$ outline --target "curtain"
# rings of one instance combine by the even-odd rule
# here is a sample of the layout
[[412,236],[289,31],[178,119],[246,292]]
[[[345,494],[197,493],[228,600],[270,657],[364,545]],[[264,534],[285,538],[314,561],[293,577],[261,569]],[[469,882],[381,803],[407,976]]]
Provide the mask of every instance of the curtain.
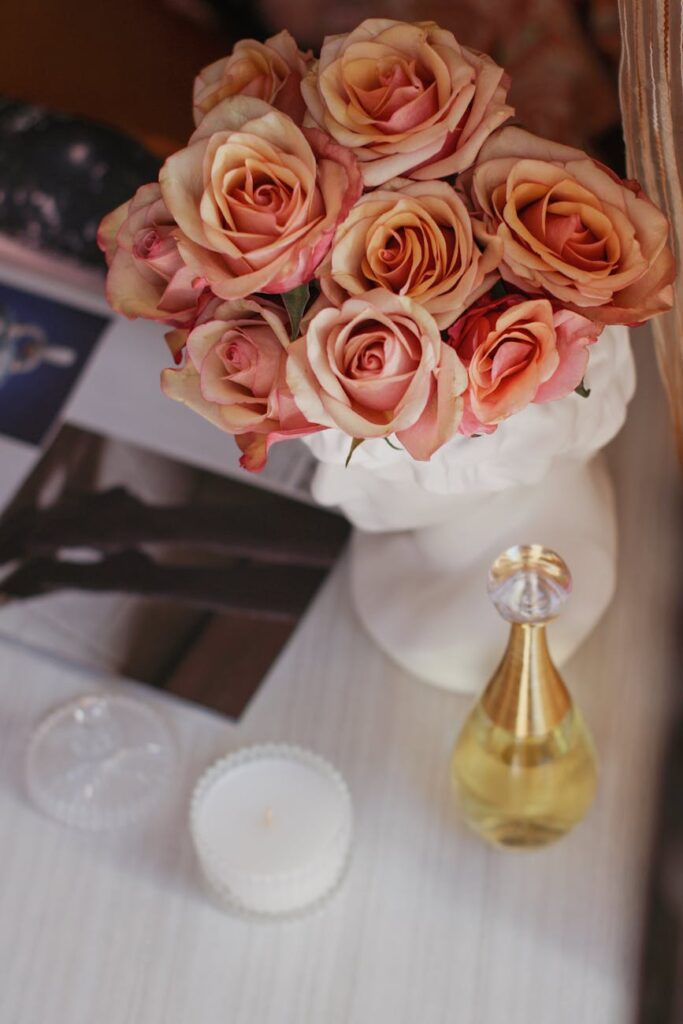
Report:
[[674,288],[674,309],[654,320],[653,327],[660,373],[668,396],[680,462],[683,467],[683,88],[683,9],[680,0],[619,0],[622,46],[619,86],[629,175],[639,180],[644,190],[667,214],[672,226],[672,243],[678,270]]

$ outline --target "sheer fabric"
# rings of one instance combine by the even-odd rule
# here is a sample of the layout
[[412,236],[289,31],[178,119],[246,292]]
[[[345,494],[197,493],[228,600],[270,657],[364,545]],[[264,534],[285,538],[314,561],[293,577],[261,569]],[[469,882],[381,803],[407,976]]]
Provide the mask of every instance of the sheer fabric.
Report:
[[653,321],[659,368],[669,400],[680,461],[683,465],[683,91],[683,9],[679,0],[619,0],[622,37],[622,53],[620,71],[620,95],[629,174],[638,179],[646,192],[667,214],[672,226],[672,245],[676,258],[678,271],[674,287],[675,299],[673,309]]

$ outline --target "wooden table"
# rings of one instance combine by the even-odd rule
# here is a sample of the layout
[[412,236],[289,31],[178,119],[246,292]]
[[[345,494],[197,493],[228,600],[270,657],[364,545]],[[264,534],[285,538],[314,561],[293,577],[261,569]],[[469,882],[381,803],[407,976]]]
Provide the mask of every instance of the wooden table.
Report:
[[[88,836],[50,822],[28,804],[22,784],[22,760],[29,732],[44,711],[99,684],[94,679],[10,645],[0,647],[0,1021],[7,1024],[471,1024],[630,1024],[637,996],[640,935],[659,761],[673,669],[675,601],[680,563],[678,495],[665,415],[647,339],[640,339],[641,384],[627,427],[612,448],[621,531],[619,593],[606,618],[565,672],[592,726],[603,761],[600,795],[586,822],[563,842],[542,852],[511,854],[488,848],[466,830],[452,805],[447,776],[448,754],[469,702],[418,683],[394,667],[366,638],[350,609],[345,564],[339,565],[239,726],[170,698],[145,693],[163,711],[178,740],[179,760],[172,800],[146,825],[115,835]],[[295,741],[318,750],[343,770],[355,799],[357,834],[353,864],[342,890],[322,910],[292,923],[260,924],[232,917],[213,904],[201,886],[186,825],[188,797],[198,775],[212,759],[245,743],[269,739]]]

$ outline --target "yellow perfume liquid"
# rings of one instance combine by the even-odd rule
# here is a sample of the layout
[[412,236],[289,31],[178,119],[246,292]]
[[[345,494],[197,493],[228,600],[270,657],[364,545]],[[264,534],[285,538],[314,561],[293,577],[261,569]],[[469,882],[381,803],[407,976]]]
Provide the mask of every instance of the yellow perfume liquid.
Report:
[[560,838],[583,818],[594,798],[597,781],[597,766],[592,741],[578,709],[572,705],[559,724],[544,735],[521,738],[492,721],[479,703],[467,719],[454,750],[451,765],[451,777],[464,817],[471,827],[489,841],[504,846],[523,847],[544,845]]
[[462,728],[451,758],[451,780],[465,818],[469,825],[487,840],[498,845],[522,847],[541,846],[560,838],[582,819],[594,798],[597,782],[597,762],[590,734],[551,658],[546,640],[546,624],[555,618],[571,590],[571,575],[561,557],[538,544],[510,548],[494,562],[489,575],[488,592],[499,613],[511,624],[508,644],[500,664]]

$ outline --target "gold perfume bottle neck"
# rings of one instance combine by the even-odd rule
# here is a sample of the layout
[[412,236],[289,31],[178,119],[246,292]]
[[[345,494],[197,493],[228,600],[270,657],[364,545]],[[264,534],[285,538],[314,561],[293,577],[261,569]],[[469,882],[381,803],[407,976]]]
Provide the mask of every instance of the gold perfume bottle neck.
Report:
[[545,625],[512,623],[507,649],[501,663],[489,683],[482,698],[482,705],[489,718],[496,724],[520,738],[543,736],[557,726],[571,707],[571,699],[564,683],[552,661],[547,646]]

